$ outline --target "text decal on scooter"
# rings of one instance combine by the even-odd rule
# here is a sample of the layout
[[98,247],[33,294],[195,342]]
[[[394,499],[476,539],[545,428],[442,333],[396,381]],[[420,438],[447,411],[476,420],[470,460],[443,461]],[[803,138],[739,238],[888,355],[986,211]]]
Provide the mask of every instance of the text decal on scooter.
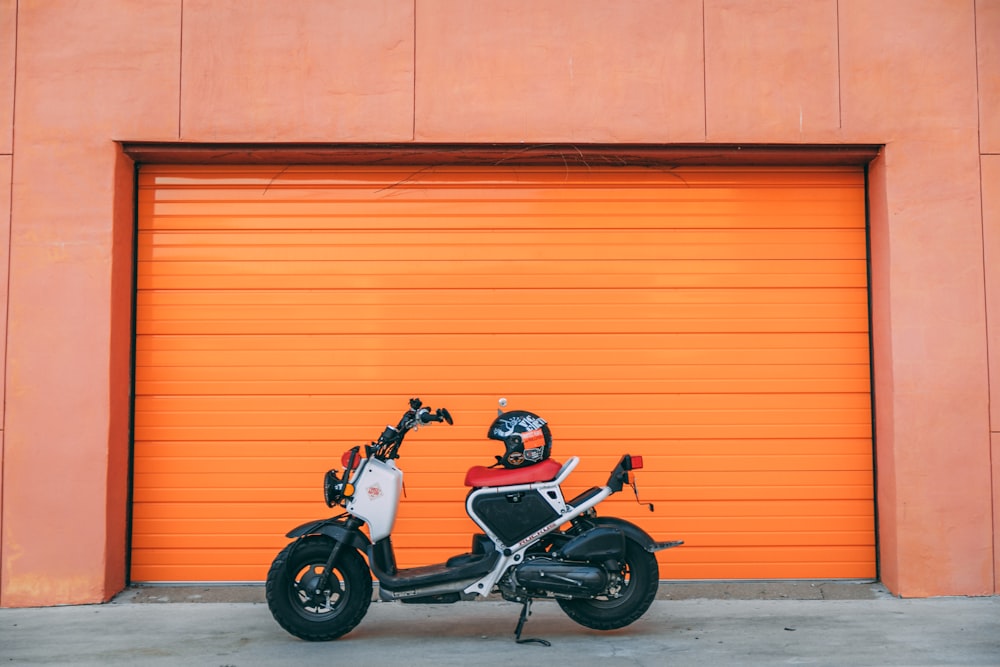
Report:
[[372,500],[377,499],[383,495],[380,485],[376,483],[372,486],[368,487],[367,491],[368,497]]
[[560,521],[556,521],[534,532],[517,543],[516,548],[521,548],[539,537],[555,529],[560,525]]

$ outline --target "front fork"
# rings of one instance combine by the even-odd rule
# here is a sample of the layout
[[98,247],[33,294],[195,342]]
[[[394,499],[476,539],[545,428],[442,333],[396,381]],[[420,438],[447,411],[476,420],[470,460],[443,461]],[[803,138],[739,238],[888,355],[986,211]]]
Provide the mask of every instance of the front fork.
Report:
[[[315,590],[305,592],[315,601],[318,602],[323,598],[323,593],[329,585],[333,567],[339,555],[345,546],[345,540],[336,540],[329,556],[326,561],[322,572],[315,585]],[[365,523],[360,519],[354,516],[349,516],[344,524],[344,528],[348,531],[353,531],[358,529]]]

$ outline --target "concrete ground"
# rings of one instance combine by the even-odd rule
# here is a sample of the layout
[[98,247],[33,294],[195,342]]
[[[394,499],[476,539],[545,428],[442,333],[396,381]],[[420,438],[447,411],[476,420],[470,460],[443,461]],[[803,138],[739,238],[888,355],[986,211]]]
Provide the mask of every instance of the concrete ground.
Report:
[[[892,596],[879,583],[861,581],[784,581],[778,582],[761,581],[757,582],[708,582],[704,583],[662,582],[659,586],[657,600],[710,599],[777,600],[786,599],[810,600],[829,599],[873,599]],[[230,586],[208,585],[177,586],[173,585],[161,585],[143,586],[132,586],[117,596],[112,603],[241,602],[265,602],[263,585]],[[372,599],[378,601],[377,584]],[[502,600],[496,595],[495,600]]]
[[109,604],[28,609],[0,609],[0,664],[75,665],[205,665],[240,667],[289,664],[400,665],[420,666],[511,665],[519,661],[608,666],[792,664],[825,665],[1000,665],[1000,597],[898,600],[877,584],[830,582],[756,583],[730,584],[662,584],[659,597],[644,617],[622,631],[598,632],[574,624],[553,602],[537,601],[523,636],[545,638],[552,646],[514,644],[513,635],[520,606],[497,599],[448,605],[409,605],[375,602],[357,629],[334,643],[308,643],[286,634],[271,618],[260,587],[142,587],[129,589]]

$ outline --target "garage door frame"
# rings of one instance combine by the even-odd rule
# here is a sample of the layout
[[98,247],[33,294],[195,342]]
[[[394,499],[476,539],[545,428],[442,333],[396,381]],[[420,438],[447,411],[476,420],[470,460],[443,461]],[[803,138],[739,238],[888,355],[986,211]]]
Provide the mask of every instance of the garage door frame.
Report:
[[[370,165],[398,164],[417,165],[563,165],[569,167],[599,165],[642,166],[664,168],[681,165],[740,166],[864,166],[878,155],[879,147],[867,145],[833,146],[655,146],[627,147],[603,145],[542,145],[532,146],[510,145],[349,145],[345,146],[287,145],[198,145],[167,143],[124,144],[125,153],[134,159],[137,167],[143,164],[279,164]],[[133,469],[130,460],[126,575],[131,572],[132,482]],[[873,357],[870,297],[869,299],[869,359]],[[879,566],[878,522],[876,505],[876,567]],[[134,438],[130,445],[130,459],[134,452]],[[877,488],[878,469],[873,465]],[[873,428],[876,414],[873,405],[872,414]],[[870,365],[873,385],[875,368]],[[873,431],[873,457],[876,450]],[[133,363],[133,398],[134,394],[134,367]],[[870,277],[870,251],[868,272]]]

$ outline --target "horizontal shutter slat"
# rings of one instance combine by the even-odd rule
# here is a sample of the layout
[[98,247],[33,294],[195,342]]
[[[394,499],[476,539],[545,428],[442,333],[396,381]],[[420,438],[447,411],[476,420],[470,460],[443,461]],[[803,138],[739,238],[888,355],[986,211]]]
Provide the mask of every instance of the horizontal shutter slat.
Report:
[[320,478],[346,448],[366,442],[398,414],[411,394],[450,408],[458,423],[413,435],[402,454],[408,489],[397,526],[398,561],[402,567],[438,562],[467,548],[472,525],[464,515],[464,470],[491,461],[497,444],[484,438],[498,395],[548,418],[556,435],[555,458],[583,458],[564,490],[570,495],[604,481],[621,451],[644,454],[647,466],[637,475],[642,498],[658,506],[652,516],[624,493],[605,502],[602,512],[637,522],[659,539],[685,539],[685,547],[661,554],[661,576],[672,579],[873,577],[875,570],[864,189],[863,172],[852,168],[747,168],[617,169],[259,166],[144,166],[140,172],[132,580],[137,581],[260,581],[290,526],[323,515]]

